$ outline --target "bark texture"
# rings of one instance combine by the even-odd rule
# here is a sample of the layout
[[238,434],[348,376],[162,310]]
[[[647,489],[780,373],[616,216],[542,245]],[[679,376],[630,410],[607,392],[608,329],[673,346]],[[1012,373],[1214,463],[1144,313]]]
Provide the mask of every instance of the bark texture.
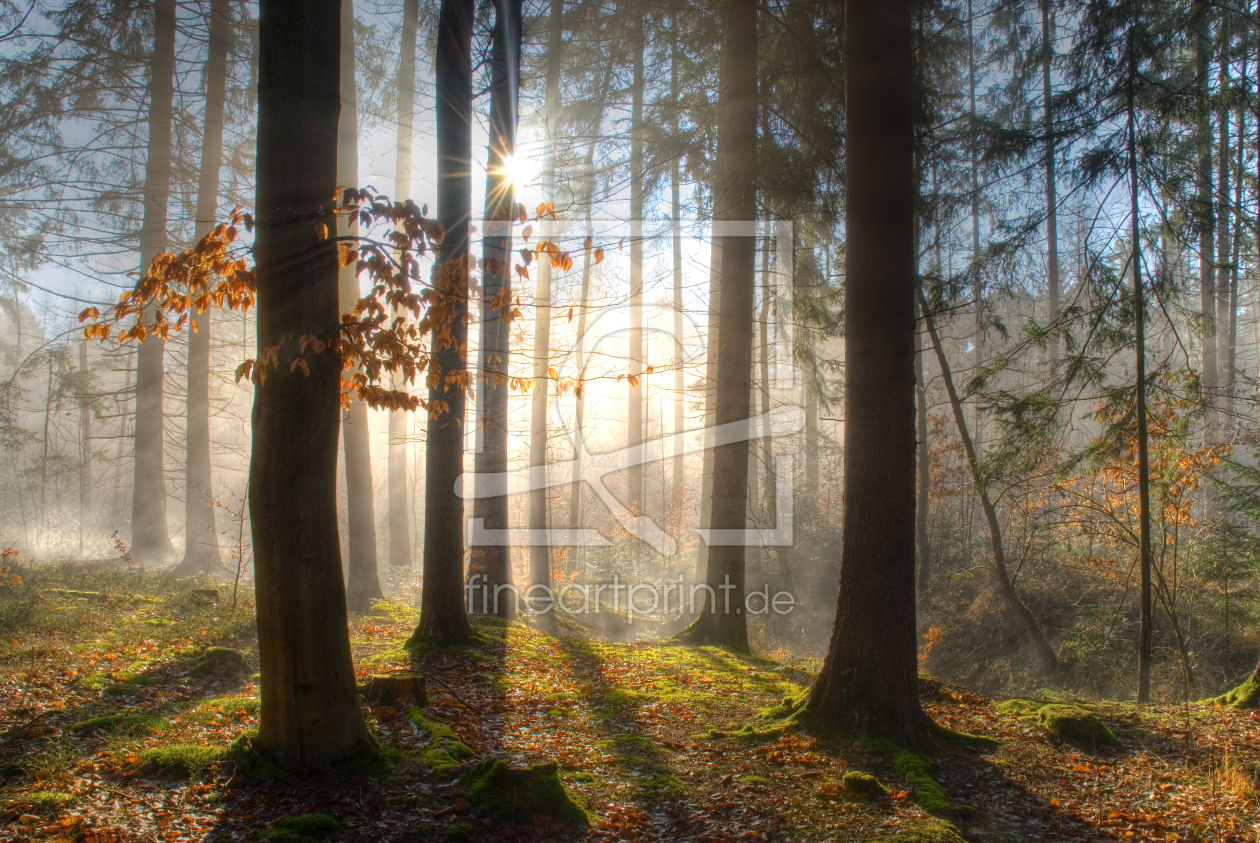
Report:
[[918,262],[914,237],[914,70],[912,56],[912,1],[898,0],[875,4],[849,0],[845,31],[847,188],[846,197],[845,429],[844,528],[837,614],[828,653],[806,704],[806,718],[826,727],[884,738],[911,749],[929,742],[930,723],[919,701],[915,616],[915,449],[914,298]]
[[369,749],[370,740],[357,699],[348,633],[336,514],[336,468],[340,407],[341,360],[334,343],[323,354],[307,355],[310,376],[290,368],[303,333],[332,340],[339,322],[336,248],[319,230],[334,225],[329,210],[337,178],[338,68],[340,0],[260,0],[260,31],[256,257],[258,278],[257,321],[258,348],[279,347],[279,358],[255,392],[250,483],[250,510],[254,541],[262,706],[255,748],[286,767],[319,767]]
[[439,249],[435,281],[443,287],[452,312],[449,334],[454,346],[433,341],[436,378],[430,379],[429,404],[445,403],[446,411],[429,417],[427,430],[421,616],[408,645],[428,644],[446,646],[468,642],[470,633],[463,592],[464,550],[464,512],[462,499],[456,494],[456,483],[463,471],[465,395],[461,382],[467,377],[467,298],[466,273],[456,268],[468,260],[471,205],[472,40],[474,17],[473,0],[442,0],[439,13],[435,59],[436,103],[435,111],[438,152],[438,218],[446,232]]

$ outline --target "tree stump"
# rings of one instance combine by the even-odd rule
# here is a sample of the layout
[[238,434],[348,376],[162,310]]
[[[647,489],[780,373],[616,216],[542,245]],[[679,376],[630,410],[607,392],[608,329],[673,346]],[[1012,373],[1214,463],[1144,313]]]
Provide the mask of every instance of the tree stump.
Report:
[[423,677],[415,674],[397,674],[395,675],[375,675],[358,686],[358,692],[366,703],[384,708],[404,709],[411,706],[423,706],[427,704],[427,699]]

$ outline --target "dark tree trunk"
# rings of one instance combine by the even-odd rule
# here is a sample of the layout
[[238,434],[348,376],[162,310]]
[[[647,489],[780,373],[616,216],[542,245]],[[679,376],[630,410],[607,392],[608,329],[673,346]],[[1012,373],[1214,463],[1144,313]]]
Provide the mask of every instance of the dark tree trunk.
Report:
[[339,64],[329,58],[339,54],[340,0],[262,0],[260,6],[259,107],[255,254],[258,279],[257,320],[258,350],[278,347],[279,357],[255,392],[250,480],[250,510],[254,545],[262,707],[256,748],[286,767],[319,767],[369,749],[370,740],[357,700],[348,633],[336,516],[336,463],[340,410],[341,357],[332,343],[324,354],[306,355],[310,376],[291,368],[302,334],[333,340],[339,321],[336,245],[319,231],[335,223],[328,211],[336,184]]
[[[348,554],[347,605],[351,611],[363,611],[382,596],[378,575],[375,519],[367,405],[356,396],[352,396],[342,424],[348,522]],[[342,0],[340,79],[341,112],[338,130],[337,181],[342,186],[358,186],[358,155],[356,69],[353,0]],[[352,312],[360,296],[356,266],[339,268],[340,313]],[[354,237],[359,231],[353,217],[339,221],[338,235]]]
[[[549,367],[552,284],[552,266],[546,255],[540,255],[536,264],[535,321],[532,374],[533,384],[530,412],[529,460],[532,472],[545,473],[547,453],[547,421],[550,382],[547,373]],[[544,113],[547,135],[541,185],[543,202],[553,202],[556,171],[555,146],[559,140],[560,86],[560,65],[563,29],[563,0],[550,0],[548,59],[545,87]],[[534,540],[548,528],[548,489],[541,483],[528,493],[528,524],[531,535],[529,550],[530,584],[550,588],[551,549],[547,543]],[[538,235],[539,241],[550,240],[554,229],[551,217],[543,216]]]
[[[168,562],[176,555],[168,533],[164,464],[164,413],[163,409],[164,341],[159,336],[151,336],[138,348],[137,363],[131,556],[139,562],[147,564]],[[140,242],[141,272],[146,272],[154,257],[168,249],[168,205],[172,167],[172,136],[176,0],[156,0],[155,5],[155,40],[150,62],[148,132],[145,182],[143,193],[143,220],[139,238]]]
[[[757,87],[757,6],[754,0],[728,0],[722,50],[720,119],[717,156],[723,168],[722,191],[715,199],[715,224],[750,226],[756,217]],[[715,241],[721,240],[721,304],[715,404],[717,425],[749,424],[754,310],[756,278],[755,237],[715,231]],[[741,653],[749,650],[745,612],[745,547],[713,544],[707,551],[706,581],[717,597],[712,601],[705,595],[703,609],[679,638],[690,643],[718,645]],[[713,453],[712,525],[715,530],[743,530],[747,525],[749,435],[734,442],[717,443]]]
[[914,130],[913,1],[899,0],[877,3],[847,2],[844,53],[846,72],[846,160],[845,464],[844,529],[837,614],[828,653],[807,701],[806,717],[826,726],[886,739],[908,748],[928,743],[930,723],[919,702],[915,615],[915,454],[914,297],[916,280]]
[[[411,189],[416,61],[416,46],[419,0],[404,0],[399,66],[397,80],[398,111],[395,199],[401,201],[411,198]],[[412,545],[409,527],[409,501],[407,477],[407,412],[392,410],[389,415],[387,463],[388,493],[389,563],[391,568],[410,569],[412,565]],[[395,383],[396,388],[404,387]]]
[[[1196,178],[1198,203],[1203,216],[1199,220],[1199,270],[1200,306],[1203,323],[1201,371],[1202,387],[1209,404],[1214,398],[1218,377],[1215,319],[1215,272],[1214,265],[1216,216],[1212,172],[1213,140],[1211,124],[1209,62],[1213,47],[1210,34],[1210,6],[1203,0],[1197,0],[1191,15],[1196,19],[1195,34],[1196,85],[1199,109],[1196,132],[1199,158]],[[1217,418],[1209,405],[1206,423],[1206,435],[1209,442],[1215,442]],[[1207,499],[1209,515],[1215,512],[1215,493],[1208,488]]]
[[[510,327],[491,303],[505,290],[511,295],[512,247],[512,216],[515,205],[514,185],[504,171],[504,162],[515,153],[517,114],[517,93],[522,17],[522,0],[496,0],[496,14],[491,55],[491,105],[483,247],[484,277],[481,316],[480,369],[477,396],[481,404],[477,425],[482,444],[475,461],[476,482],[486,484],[482,477],[505,474],[508,469],[508,381],[510,350]],[[470,577],[480,573],[484,579],[471,585],[489,587],[487,603],[473,601],[473,611],[487,611],[509,619],[514,615],[515,602],[510,591],[498,589],[512,584],[510,545],[500,541],[471,549]],[[483,528],[505,534],[509,527],[508,497],[504,488],[498,496],[475,498],[474,517],[483,519]]]
[[474,18],[473,0],[442,0],[439,15],[435,58],[436,128],[438,147],[438,218],[445,230],[435,269],[435,282],[448,307],[452,345],[433,340],[433,364],[437,375],[429,391],[430,407],[445,403],[445,412],[430,415],[427,427],[421,616],[409,644],[453,645],[468,642],[470,631],[464,600],[464,513],[462,500],[456,493],[456,483],[463,471],[465,394],[461,381],[467,377],[466,359],[468,296],[467,288],[471,202],[472,39]]
[[[179,575],[204,574],[219,568],[221,561],[218,540],[210,449],[209,396],[211,310],[194,314],[188,340],[185,516],[185,550],[183,559],[174,572]],[[205,69],[207,88],[196,215],[196,235],[202,237],[217,225],[219,175],[222,161],[224,111],[226,90],[227,58],[232,29],[231,8],[228,0],[212,0],[210,9],[208,54]]]

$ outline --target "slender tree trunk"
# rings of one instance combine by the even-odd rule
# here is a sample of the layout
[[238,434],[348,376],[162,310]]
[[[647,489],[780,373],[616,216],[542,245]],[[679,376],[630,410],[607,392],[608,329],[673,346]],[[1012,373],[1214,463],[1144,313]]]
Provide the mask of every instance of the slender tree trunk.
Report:
[[434,272],[435,285],[452,318],[449,333],[452,344],[434,336],[429,402],[434,411],[444,405],[446,411],[429,415],[425,450],[425,494],[421,613],[418,626],[407,645],[432,644],[446,646],[468,642],[470,631],[464,599],[464,509],[454,487],[463,470],[467,324],[468,270],[471,204],[472,41],[474,18],[473,0],[441,0],[435,57],[436,127],[438,146],[438,218],[445,231]]
[[[1244,112],[1240,106],[1237,110],[1238,138],[1235,151],[1237,156],[1235,170],[1233,204],[1236,211],[1233,216],[1232,241],[1233,246],[1230,264],[1228,295],[1229,299],[1226,341],[1227,345],[1226,374],[1223,397],[1226,419],[1232,436],[1234,428],[1236,367],[1237,363],[1237,329],[1239,276],[1241,264],[1241,250],[1243,210],[1243,179],[1245,152],[1245,121]],[[1247,64],[1244,60],[1242,78],[1246,80]]]
[[642,452],[644,437],[644,396],[645,392],[643,263],[644,163],[643,117],[644,81],[645,20],[641,11],[630,37],[633,52],[630,151],[630,278],[628,351],[627,372],[627,446],[633,450],[632,464],[626,472],[628,485],[627,503],[635,514],[644,516],[645,498]]
[[[762,299],[758,326],[760,351],[759,360],[760,400],[759,411],[765,418],[762,429],[760,458],[765,474],[765,510],[768,515],[772,512],[776,502],[777,490],[772,432],[773,428],[768,415],[770,411],[770,385],[769,362],[771,351],[769,327],[773,297],[773,291],[769,270],[769,255],[773,246],[773,240],[770,233],[773,223],[768,217],[766,221],[767,231],[762,241],[761,277]],[[777,511],[773,517],[779,517]]]
[[[348,522],[348,561],[347,602],[351,611],[363,611],[382,595],[378,577],[376,535],[368,412],[367,405],[356,396],[352,396],[342,424]],[[353,0],[342,0],[340,80],[341,109],[338,136],[338,181],[341,186],[358,186],[358,144],[356,68]],[[339,268],[339,291],[341,313],[351,312],[359,300],[360,292],[356,265]],[[338,232],[340,236],[356,237],[359,227],[352,216],[339,221]]]
[[994,570],[1003,599],[1017,616],[1034,644],[1045,676],[1051,676],[1057,672],[1061,665],[1057,655],[1032,612],[1019,597],[1014,587],[1006,561],[999,517],[989,495],[980,467],[975,447],[966,423],[963,405],[955,387],[944,349],[925,300],[920,291],[919,306],[934,347],[941,373],[950,401],[959,434],[962,441],[975,486],[990,533]]
[[[397,80],[397,136],[395,200],[402,201],[412,198],[412,182],[416,54],[419,0],[404,0],[403,7],[400,58]],[[408,445],[406,411],[389,411],[387,461],[388,491],[389,565],[396,569],[410,569],[412,565],[412,544],[409,526],[409,501],[407,475]]]
[[[685,430],[686,374],[682,362],[685,358],[684,337],[683,266],[679,162],[673,162],[670,172],[671,200],[672,296],[674,348],[677,360],[674,373],[673,428],[675,438],[671,472],[674,510],[677,528],[681,528],[684,497],[686,487],[684,445],[680,433]],[[677,62],[677,44],[675,40],[671,54],[671,94],[673,103],[679,103],[679,86]],[[672,118],[671,137],[678,138],[678,114],[676,105]]]
[[81,560],[84,556],[86,524],[89,506],[89,487],[91,468],[91,400],[88,395],[89,379],[87,340],[82,338],[79,343],[80,401],[80,454],[79,477],[79,522],[78,555]]
[[[137,366],[131,557],[142,563],[163,563],[171,560],[175,553],[168,533],[165,486],[163,386],[164,376],[164,341],[158,336],[150,336],[138,349]],[[150,63],[148,133],[145,183],[143,193],[143,219],[140,235],[141,272],[146,272],[154,257],[168,248],[168,204],[171,182],[174,67],[175,63],[176,0],[155,0],[155,41]]]
[[[929,530],[929,515],[931,482],[930,469],[930,454],[928,438],[928,421],[925,368],[925,357],[921,332],[916,330],[915,340],[916,344],[916,434],[918,446],[918,482],[916,512],[916,531],[919,560],[918,587],[921,593],[926,593],[931,583],[932,557]],[[920,316],[925,315],[920,307]]]
[[[1209,442],[1215,441],[1216,417],[1210,406],[1216,391],[1218,380],[1215,317],[1215,275],[1213,263],[1216,218],[1212,172],[1212,143],[1211,112],[1206,100],[1210,96],[1209,61],[1212,48],[1208,7],[1204,0],[1197,0],[1193,16],[1197,19],[1196,56],[1196,86],[1200,102],[1197,132],[1199,156],[1197,175],[1198,200],[1203,216],[1199,221],[1199,271],[1200,305],[1203,322],[1201,377],[1205,398],[1209,403],[1206,426],[1206,435]],[[1208,490],[1209,511],[1215,510],[1212,501],[1214,494]]]
[[[1046,139],[1045,165],[1046,177],[1046,189],[1047,282],[1049,313],[1049,322],[1053,326],[1059,315],[1060,284],[1057,229],[1057,201],[1055,148],[1051,69],[1054,52],[1053,42],[1054,22],[1051,10],[1051,0],[1041,0],[1043,52],[1043,122]],[[1060,339],[1057,332],[1051,336],[1048,348],[1051,367],[1059,360]]]
[[[569,529],[574,532],[580,529],[582,494],[581,480],[585,406],[583,393],[575,394],[575,410],[572,435],[574,447],[574,455],[571,478]],[[582,272],[577,313],[577,322],[575,340],[575,364],[577,376],[580,380],[584,376],[585,358],[585,335],[587,324],[587,311],[593,262],[592,250],[584,250]],[[594,234],[593,212],[596,178],[594,170],[594,154],[599,122],[601,118],[597,117],[591,133],[583,168],[585,183],[584,195],[585,237],[587,242],[591,242]],[[570,567],[577,565],[577,546],[570,546]],[[603,90],[606,94],[608,77],[607,73]]]
[[[529,450],[531,471],[541,477],[546,472],[547,440],[547,413],[550,392],[549,369],[552,284],[552,265],[545,253],[539,256],[536,267],[535,326],[533,357],[533,391],[531,397]],[[551,0],[550,8],[548,56],[544,109],[547,131],[546,150],[542,176],[543,202],[554,202],[556,166],[555,147],[559,140],[560,88],[560,65],[563,30],[563,0]],[[551,550],[547,544],[531,541],[529,548],[530,584],[550,588]],[[529,493],[529,526],[532,536],[539,536],[548,526],[548,489],[541,483]],[[553,219],[545,215],[540,224],[539,241],[550,241],[554,231]]]
[[1129,35],[1129,69],[1127,97],[1127,132],[1132,250],[1132,262],[1135,326],[1136,405],[1138,465],[1139,518],[1140,609],[1138,654],[1138,680],[1137,703],[1149,703],[1152,660],[1153,606],[1152,601],[1152,558],[1150,529],[1149,470],[1147,422],[1145,324],[1145,303],[1142,280],[1141,222],[1139,214],[1139,190],[1136,136],[1135,98],[1133,89],[1137,73],[1134,37],[1131,29]]
[[[1232,377],[1229,360],[1230,347],[1229,334],[1231,296],[1230,292],[1232,237],[1232,226],[1230,194],[1231,116],[1229,108],[1224,105],[1218,112],[1217,190],[1216,195],[1219,211],[1217,217],[1216,299],[1217,357],[1217,393],[1218,429],[1222,442],[1227,439],[1231,424],[1227,408],[1227,399]],[[1228,50],[1228,39],[1222,36],[1222,47],[1219,65],[1219,78],[1220,96],[1224,99],[1230,98],[1230,58]]]
[[[318,768],[370,749],[371,743],[358,702],[349,642],[336,517],[336,461],[340,408],[341,359],[333,342],[339,322],[336,244],[318,233],[319,222],[331,228],[334,221],[328,212],[337,174],[338,66],[329,57],[339,55],[340,0],[261,0],[257,185],[257,350],[277,347],[280,357],[255,392],[249,499],[255,561],[258,636],[262,683],[260,725],[254,747],[285,767]],[[308,356],[310,376],[290,367],[298,352],[297,338],[305,333],[331,341],[325,353]]]
[[[757,6],[755,0],[727,0],[722,50],[720,119],[717,156],[723,163],[722,192],[715,196],[715,223],[750,225],[756,217],[757,86]],[[717,367],[716,424],[749,425],[754,305],[756,280],[755,238],[721,233],[721,316]],[[739,546],[717,545],[708,547],[706,581],[717,597],[711,601],[705,598],[699,616],[679,637],[691,643],[718,645],[737,652],[748,652],[745,600],[745,549]],[[732,442],[718,442],[713,450],[712,528],[724,531],[747,528],[747,482],[749,435]]]
[[[510,349],[509,324],[498,310],[497,297],[511,298],[512,241],[511,229],[515,200],[514,186],[504,169],[505,163],[516,151],[516,91],[522,15],[522,0],[496,0],[491,60],[491,105],[483,245],[483,286],[481,316],[480,368],[482,376],[477,393],[481,408],[477,422],[483,444],[475,459],[475,474],[479,478],[508,472],[508,382]],[[516,607],[509,591],[499,589],[512,583],[510,547],[504,542],[473,548],[470,575],[481,573],[484,580],[474,585],[487,587],[490,598],[482,606],[474,601],[473,609],[511,618]],[[474,504],[474,516],[482,519],[485,530],[506,531],[509,527],[508,499],[505,488],[495,497],[478,497]]]
[[[173,571],[179,575],[205,574],[221,566],[210,450],[209,394],[211,310],[193,315],[188,338],[185,516],[185,548],[183,560]],[[205,71],[207,86],[196,216],[196,236],[203,236],[217,225],[219,177],[222,160],[224,111],[226,94],[227,56],[232,33],[230,0],[212,0],[209,18],[209,44]]]
[[[978,157],[977,142],[973,139],[969,146],[970,182],[970,208],[971,216],[973,291],[975,302],[974,353],[977,370],[985,364],[985,331],[983,314],[984,304],[984,289],[980,269],[980,226],[979,213],[980,191],[978,176]],[[976,92],[977,91],[973,0],[967,0],[968,28],[968,81],[970,118],[974,121],[977,117]],[[982,432],[982,420],[978,402],[975,408],[976,421],[975,426],[978,437]]]
[[931,725],[919,702],[914,591],[915,546],[914,299],[916,280],[914,130],[913,2],[898,0],[874,4],[854,1],[847,3],[844,54],[846,74],[846,182],[845,438],[845,524],[837,614],[826,658],[806,704],[806,722],[889,740],[912,749],[928,744]]

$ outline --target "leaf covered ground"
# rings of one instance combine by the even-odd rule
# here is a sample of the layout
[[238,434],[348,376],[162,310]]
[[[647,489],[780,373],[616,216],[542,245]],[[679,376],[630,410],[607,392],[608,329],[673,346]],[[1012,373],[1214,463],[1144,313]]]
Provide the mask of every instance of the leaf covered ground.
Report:
[[[991,701],[959,687],[924,681],[925,706],[943,726],[1000,740],[993,749],[942,749],[930,763],[885,746],[813,738],[793,727],[774,730],[770,711],[809,687],[813,665],[734,656],[721,650],[646,643],[602,644],[571,624],[476,622],[480,644],[423,653],[414,661],[399,648],[416,622],[414,609],[386,601],[351,622],[359,675],[420,672],[428,692],[423,720],[448,726],[474,755],[447,772],[432,767],[433,735],[405,711],[368,707],[370,721],[393,758],[389,769],[342,768],[269,778],[228,751],[233,741],[257,725],[257,678],[203,658],[212,647],[233,648],[256,666],[251,605],[223,590],[216,599],[184,583],[144,575],[68,568],[29,572],[19,594],[0,601],[0,840],[122,841],[389,840],[854,840],[971,841],[1256,840],[1260,821],[1256,791],[1260,765],[1260,715],[1207,705],[1138,707],[1122,703],[1069,701],[1051,694],[1037,700]],[[586,828],[547,818],[508,821],[486,815],[471,804],[459,776],[484,756],[520,765],[554,760],[566,789],[592,817]],[[1114,746],[1055,735],[1046,716],[1069,709],[1093,716],[1115,737]],[[337,823],[300,834],[287,818],[326,813]],[[856,772],[873,775],[888,793],[858,800]]]

